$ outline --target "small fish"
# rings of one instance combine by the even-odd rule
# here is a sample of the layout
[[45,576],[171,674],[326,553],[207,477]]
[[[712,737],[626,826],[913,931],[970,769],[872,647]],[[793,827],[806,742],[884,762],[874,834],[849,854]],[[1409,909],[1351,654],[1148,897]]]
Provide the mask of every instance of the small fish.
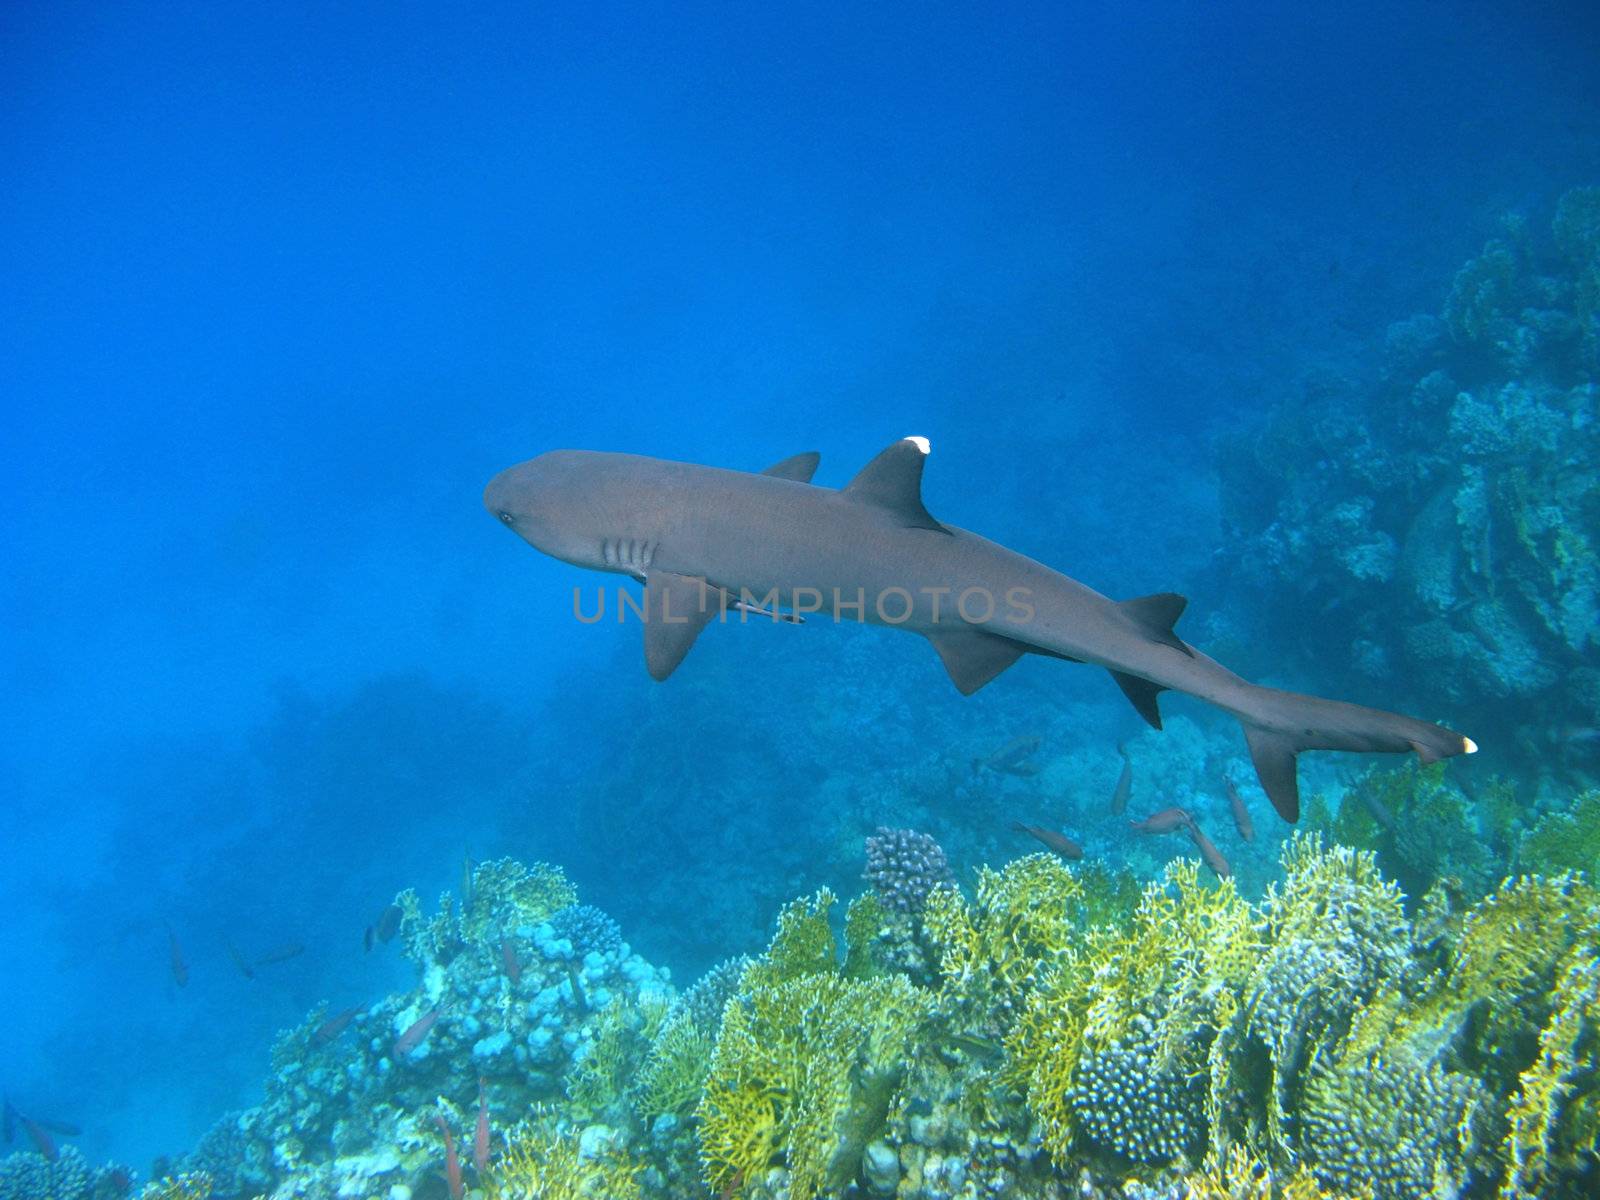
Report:
[[1202,861],[1221,878],[1226,879],[1231,875],[1231,867],[1225,858],[1216,847],[1196,825],[1190,824],[1187,829],[1188,835],[1199,851]]
[[118,1195],[123,1195],[129,1192],[133,1185],[133,1175],[124,1167],[114,1167],[110,1173],[109,1179]]
[[1376,822],[1386,831],[1392,833],[1396,828],[1396,821],[1393,815],[1371,792],[1369,788],[1360,785],[1355,791],[1366,809]]
[[503,934],[500,937],[500,949],[505,973],[514,987],[520,984],[522,970],[515,944]]
[[464,1187],[461,1167],[453,1137],[443,1117],[436,1113],[435,1120],[443,1135],[446,1151],[446,1179],[451,1200],[462,1200],[464,1193]]
[[169,950],[171,971],[178,988],[185,988],[189,980],[189,969],[183,956],[182,949],[169,923],[166,928],[169,936]]
[[1018,821],[1013,821],[1013,830],[1032,836],[1052,851],[1066,859],[1075,860],[1083,858],[1083,848],[1073,840],[1060,832],[1037,826],[1028,825]]
[[318,1026],[313,1036],[317,1044],[326,1045],[336,1040],[359,1014],[365,1010],[361,1006],[347,1008],[331,1017]]
[[[1111,797],[1110,811],[1114,815],[1119,815],[1124,812],[1131,794],[1132,770],[1131,762],[1124,753],[1123,765]],[[1119,746],[1119,753],[1123,752]]]
[[974,773],[985,768],[1000,772],[1024,776],[1037,775],[1038,767],[1026,761],[1039,749],[1041,738],[1037,735],[1021,735],[1013,739],[993,754],[971,761]]
[[283,963],[299,956],[305,951],[305,945],[298,943],[288,943],[273,948],[257,958],[254,965],[258,967]]
[[370,952],[376,944],[390,942],[398,931],[404,913],[399,905],[391,903],[382,912],[375,922],[366,929],[364,942],[366,951]]
[[246,979],[253,980],[255,976],[255,972],[250,964],[230,939],[224,938],[224,946],[230,958],[238,970]]
[[1243,799],[1231,778],[1225,777],[1224,782],[1232,816],[1238,832],[1242,839],[1247,842],[1253,842],[1254,838],[1253,822]]
[[35,1124],[44,1129],[58,1136],[66,1138],[73,1138],[81,1136],[83,1128],[68,1122],[58,1121],[35,1118]]
[[744,1169],[740,1168],[734,1172],[719,1194],[718,1200],[732,1200],[743,1186],[744,1180]]
[[394,1058],[403,1058],[408,1055],[424,1042],[442,1013],[442,1006],[436,1005],[416,1020],[396,1039],[392,1049]]
[[33,1142],[38,1153],[48,1162],[56,1162],[59,1157],[59,1152],[54,1142],[44,1128],[37,1122],[18,1112],[16,1118],[21,1127]]
[[566,970],[573,993],[575,1002],[580,1011],[587,1012],[589,1008],[589,1002],[574,964],[569,960],[566,964]]
[[1129,823],[1130,832],[1149,835],[1163,834],[1184,828],[1192,828],[1194,824],[1192,817],[1180,807],[1170,807],[1158,811],[1143,821]]
[[479,1110],[473,1145],[473,1158],[475,1169],[480,1179],[486,1174],[489,1164],[490,1142],[490,1129],[487,1100],[486,1081],[480,1076],[479,1081],[480,1097]]

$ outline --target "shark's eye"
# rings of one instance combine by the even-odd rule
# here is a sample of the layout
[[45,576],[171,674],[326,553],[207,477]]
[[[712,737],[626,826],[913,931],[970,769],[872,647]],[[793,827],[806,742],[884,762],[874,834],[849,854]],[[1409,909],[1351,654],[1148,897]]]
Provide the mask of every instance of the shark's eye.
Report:
[[516,518],[512,513],[502,510],[497,514],[500,520],[507,525],[514,527],[516,523]]

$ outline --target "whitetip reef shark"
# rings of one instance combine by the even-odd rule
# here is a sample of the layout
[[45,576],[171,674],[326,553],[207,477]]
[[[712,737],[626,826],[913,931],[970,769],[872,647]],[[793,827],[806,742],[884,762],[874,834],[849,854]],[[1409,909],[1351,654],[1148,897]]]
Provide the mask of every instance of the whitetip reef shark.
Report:
[[1292,823],[1299,813],[1296,755],[1306,749],[1417,753],[1425,764],[1478,749],[1473,740],[1440,725],[1381,710],[1252,684],[1184,642],[1173,629],[1188,601],[1168,592],[1117,602],[1024,555],[935,519],[922,503],[921,484],[928,440],[912,436],[891,444],[838,491],[810,483],[821,456],[800,453],[758,474],[610,452],[556,450],[504,470],[489,482],[483,498],[488,510],[535,548],[566,563],[641,580],[646,665],[657,681],[670,676],[707,623],[734,611],[796,620],[811,612],[909,630],[929,639],[958,690],[971,695],[1027,653],[1104,666],[1148,724],[1161,728],[1157,697],[1165,689],[1191,694],[1229,712],[1241,722],[1260,783],[1281,817]]

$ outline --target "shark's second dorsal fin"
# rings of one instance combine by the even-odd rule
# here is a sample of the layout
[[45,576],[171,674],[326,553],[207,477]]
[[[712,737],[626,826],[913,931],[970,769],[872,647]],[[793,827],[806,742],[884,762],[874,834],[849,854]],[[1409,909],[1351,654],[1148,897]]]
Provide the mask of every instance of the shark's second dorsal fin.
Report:
[[1123,601],[1117,607],[1144,633],[1153,640],[1172,647],[1191,657],[1195,652],[1175,633],[1174,625],[1187,606],[1187,598],[1173,593],[1160,593]]
[[820,462],[820,454],[816,452],[805,452],[785,459],[764,470],[760,474],[809,484]]
[[907,527],[928,529],[948,533],[947,529],[930,514],[923,504],[920,491],[924,463],[929,451],[928,439],[908,436],[892,444],[867,464],[843,490],[844,496],[882,508],[894,514]]

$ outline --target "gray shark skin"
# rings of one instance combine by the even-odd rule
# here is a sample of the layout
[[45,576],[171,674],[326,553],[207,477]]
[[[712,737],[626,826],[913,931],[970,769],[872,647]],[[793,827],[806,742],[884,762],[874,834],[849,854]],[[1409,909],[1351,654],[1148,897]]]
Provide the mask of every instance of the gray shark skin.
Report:
[[842,490],[813,486],[817,454],[796,455],[759,474],[615,453],[563,450],[548,452],[496,475],[483,494],[486,508],[536,549],[575,566],[633,577],[646,584],[642,610],[647,668],[658,681],[671,674],[706,625],[739,609],[774,616],[782,609],[892,626],[928,637],[962,694],[978,690],[1026,652],[1103,666],[1151,726],[1162,726],[1156,698],[1163,689],[1189,693],[1231,713],[1241,722],[1261,784],[1282,818],[1293,823],[1299,810],[1295,755],[1305,749],[1417,753],[1425,763],[1477,750],[1470,738],[1438,725],[1381,710],[1253,685],[1184,642],[1172,629],[1187,601],[1166,593],[1117,602],[1030,558],[933,518],[920,499],[927,440],[907,437],[886,448]]

